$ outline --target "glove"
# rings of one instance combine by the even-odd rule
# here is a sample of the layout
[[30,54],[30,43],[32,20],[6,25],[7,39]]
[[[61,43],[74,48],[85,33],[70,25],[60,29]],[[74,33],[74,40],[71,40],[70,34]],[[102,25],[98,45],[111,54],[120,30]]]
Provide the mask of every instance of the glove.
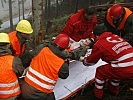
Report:
[[90,63],[86,61],[87,57],[85,57],[82,61],[83,65],[86,66],[92,66],[96,63]]
[[87,48],[81,46],[75,49],[70,52],[71,53],[71,57],[69,57],[73,60],[79,60],[82,55],[82,57],[85,56],[86,52],[87,52]]
[[90,65],[86,60],[87,57],[85,57],[82,61],[83,65],[85,66],[89,66]]

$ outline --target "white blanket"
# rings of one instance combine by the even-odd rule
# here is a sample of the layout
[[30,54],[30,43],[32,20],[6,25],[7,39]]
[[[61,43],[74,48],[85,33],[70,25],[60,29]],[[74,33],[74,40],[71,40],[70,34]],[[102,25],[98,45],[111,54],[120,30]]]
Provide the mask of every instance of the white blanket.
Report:
[[104,62],[100,60],[98,60],[100,61],[96,64],[92,66],[88,66],[88,67],[83,65],[82,62],[76,61],[70,63],[70,73],[68,78],[66,79],[58,79],[57,83],[54,89],[54,93],[55,93],[56,100],[60,100],[67,97],[69,95],[76,90],[81,87],[88,82],[93,79],[94,79],[96,70],[97,67],[106,63]]

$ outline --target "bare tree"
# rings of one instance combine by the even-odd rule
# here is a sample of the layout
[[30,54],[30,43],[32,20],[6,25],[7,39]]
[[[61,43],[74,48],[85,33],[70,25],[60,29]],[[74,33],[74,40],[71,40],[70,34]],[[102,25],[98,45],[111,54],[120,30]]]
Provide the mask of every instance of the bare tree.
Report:
[[56,18],[59,14],[59,2],[60,1],[56,0]]
[[10,22],[10,31],[14,30],[13,29],[13,24],[12,11],[12,0],[9,0],[9,10]]
[[23,19],[25,19],[24,12],[24,0],[22,0],[22,9],[23,15]]
[[48,0],[48,13],[47,11],[48,17],[48,21],[50,18],[50,10],[51,0]]
[[34,28],[33,37],[34,43],[36,46],[37,43],[42,41],[43,36],[41,35],[43,35],[42,32],[42,18],[43,4],[43,0],[32,0],[32,7],[33,21],[32,19],[33,25],[33,30]]
[[76,0],[75,11],[76,13],[78,9],[78,0]]
[[19,22],[20,20],[20,1],[18,0],[18,4],[19,16]]

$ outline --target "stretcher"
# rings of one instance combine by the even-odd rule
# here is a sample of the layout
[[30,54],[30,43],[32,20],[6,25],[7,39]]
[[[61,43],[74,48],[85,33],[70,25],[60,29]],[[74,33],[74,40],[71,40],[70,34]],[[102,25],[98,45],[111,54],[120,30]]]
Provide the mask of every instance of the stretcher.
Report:
[[82,86],[86,85],[90,82],[94,80],[96,69],[98,66],[103,65],[106,63],[101,60],[99,60],[98,63],[92,66],[85,66],[81,63],[83,62],[78,61],[74,61],[70,63],[69,69],[70,73],[67,79],[61,79],[59,78],[56,85],[54,89],[54,93],[55,93],[56,100],[66,100],[68,99],[75,94],[77,94],[75,93],[82,89]]
[[[106,64],[105,62],[104,62],[100,59],[95,65],[91,66],[85,66],[81,63],[83,62],[77,61],[72,61],[70,62],[69,71],[69,75],[67,79],[61,79],[59,78],[56,85],[54,89],[54,93],[56,98],[56,100],[67,100],[69,99],[79,91],[83,88],[82,87],[90,83],[92,83],[93,80],[94,82],[94,80],[96,69],[98,66]],[[79,47],[82,41],[82,40],[78,42],[76,42],[71,39],[71,47],[70,45],[71,50]],[[89,55],[91,53],[91,49],[88,49],[88,50],[85,56]]]

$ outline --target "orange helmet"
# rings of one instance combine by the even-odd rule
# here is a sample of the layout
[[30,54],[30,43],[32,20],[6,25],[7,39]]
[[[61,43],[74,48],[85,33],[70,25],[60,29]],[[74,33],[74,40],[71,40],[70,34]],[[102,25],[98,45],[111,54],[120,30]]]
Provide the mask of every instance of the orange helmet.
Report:
[[123,7],[119,4],[114,4],[110,9],[110,16],[114,19],[119,19],[124,12],[124,11]]
[[69,36],[65,34],[59,34],[60,35],[56,36],[56,39],[54,41],[55,44],[60,47],[64,49],[68,48],[70,40]]

